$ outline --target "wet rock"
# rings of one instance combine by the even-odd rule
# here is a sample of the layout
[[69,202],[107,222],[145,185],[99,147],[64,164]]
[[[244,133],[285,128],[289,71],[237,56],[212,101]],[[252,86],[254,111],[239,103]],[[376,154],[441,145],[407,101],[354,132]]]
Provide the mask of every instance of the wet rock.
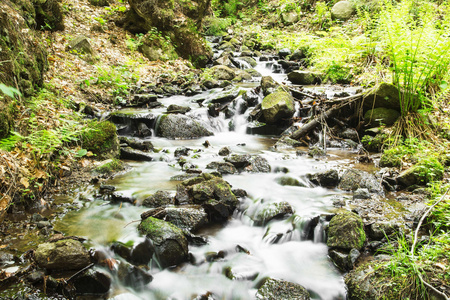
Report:
[[167,108],[167,113],[170,114],[185,114],[190,111],[192,110],[190,109],[192,108],[183,106],[172,104]]
[[200,206],[192,205],[187,205],[189,206],[169,207],[165,208],[166,215],[165,220],[173,224],[182,229],[186,229],[191,231],[195,231],[202,227],[208,223],[208,217],[204,209]]
[[114,253],[128,261],[130,261],[131,257],[131,253],[132,249],[131,247],[124,244],[125,243],[118,242],[114,242],[110,247],[113,252],[114,250]]
[[233,80],[233,82],[239,82],[248,81],[252,80],[252,75],[251,75],[247,72],[243,70],[237,70],[236,72],[236,76]]
[[264,97],[265,96],[266,96],[276,91],[276,90],[279,86],[279,84],[275,82],[275,81],[272,77],[268,76],[263,76],[261,79],[261,83],[260,85],[262,89]]
[[[128,109],[126,110],[122,110],[114,112],[110,114],[111,121],[120,126],[118,130],[119,134],[126,135],[138,135],[138,124],[142,123],[146,124],[148,128],[153,128],[156,120],[156,115],[148,112],[144,112],[133,110]],[[146,150],[144,149],[138,149],[141,150]],[[130,146],[134,148],[131,144]]]
[[276,180],[277,183],[283,186],[293,186],[304,187],[308,187],[305,183],[301,182],[297,179],[293,178],[289,176],[281,176],[283,177],[278,177]]
[[82,274],[74,279],[73,282],[77,295],[101,295],[106,294],[109,290],[111,286],[112,280],[109,274],[101,271],[91,270],[87,270]]
[[355,13],[355,9],[352,3],[352,2],[343,0],[345,1],[340,1],[335,4],[332,8],[331,11],[331,15],[332,19],[336,19],[344,21],[350,19],[351,16]]
[[155,248],[155,253],[159,263],[163,269],[164,268],[179,264],[186,261],[188,252],[188,244],[182,230],[168,222],[151,217],[149,217],[141,221],[138,227],[141,232],[147,236],[152,242]]
[[295,50],[292,54],[289,59],[292,61],[298,61],[306,58],[305,51],[302,50],[302,49],[299,49]]
[[151,242],[146,238],[144,241],[134,246],[130,254],[130,258],[129,262],[134,264],[137,265],[148,265],[152,258],[155,250]]
[[224,221],[232,214],[238,203],[236,196],[232,192],[229,184],[221,178],[213,176],[207,173],[203,173],[203,174],[195,178],[184,181],[177,186],[176,202],[179,204],[200,204],[205,208],[210,220],[219,221]]
[[262,107],[261,105],[262,112],[267,123],[271,124],[276,123],[281,120],[290,118],[294,114],[295,110],[294,102],[292,97],[289,93],[282,91],[277,91],[266,96],[262,101]]
[[156,193],[150,196],[143,200],[142,205],[142,206],[149,207],[157,208],[158,207],[170,205],[174,204],[174,198],[172,194],[170,192],[166,191],[157,191]]
[[125,106],[130,107],[155,107],[155,103],[156,104],[160,102],[157,102],[158,96],[154,94],[135,94],[131,102]]
[[304,71],[296,70],[298,71],[293,71],[289,73],[288,74],[288,78],[293,84],[306,85],[312,85],[320,83],[322,75],[318,73],[309,71]]
[[211,98],[210,102],[213,103],[224,103],[229,102],[233,100],[237,97],[238,97],[240,89],[237,87],[230,87],[232,88],[228,89],[227,88],[220,92],[216,94]]
[[140,139],[129,137],[124,136],[120,136],[119,139],[120,143],[128,144],[127,145],[132,148],[143,151],[149,151],[154,149],[153,144],[149,141],[145,141]]
[[218,153],[221,156],[226,156],[230,154],[231,152],[230,148],[228,147],[224,147],[220,149]]
[[33,284],[36,284],[44,281],[45,275],[46,274],[42,271],[33,271],[26,276],[26,280]]
[[[257,63],[256,60],[251,57],[245,56],[244,57],[240,57],[241,60],[246,62],[249,66],[253,68],[256,67]],[[246,69],[250,69],[248,68],[243,68]]]
[[236,197],[240,198],[247,197],[247,195],[248,195],[246,191],[242,189],[233,189],[232,192]]
[[339,133],[339,137],[344,138],[342,139],[347,139],[351,140],[355,142],[359,142],[360,141],[358,132],[353,128],[346,128],[346,129]]
[[381,194],[384,192],[381,183],[381,181],[377,179],[374,175],[364,171],[355,169],[349,169],[344,172],[341,178],[338,188],[349,191],[352,190],[356,190],[359,188],[366,188],[372,193],[376,193]]
[[121,263],[118,270],[117,274],[119,279],[124,285],[137,289],[143,288],[146,285],[152,281],[153,277],[146,271],[139,267],[134,266],[130,264],[125,263]]
[[370,199],[371,197],[371,195],[368,189],[366,188],[358,188],[358,189],[354,191],[353,195],[353,199]]
[[359,299],[374,300],[379,299],[379,292],[376,288],[378,279],[376,278],[376,274],[372,268],[364,268],[363,266],[348,273],[345,277],[345,283],[347,287],[348,299]]
[[284,299],[309,300],[310,298],[309,292],[302,286],[298,284],[279,279],[271,278],[267,278],[264,283],[258,290],[256,294],[256,299],[261,300],[280,300]]
[[200,121],[184,115],[176,115],[172,114],[170,115],[163,115],[160,119],[158,123],[157,131],[157,135],[162,137],[176,139],[188,139],[197,138],[205,136],[210,136],[214,133],[204,124]]
[[190,151],[192,151],[192,149],[185,147],[180,147],[175,150],[174,155],[175,157],[188,156]]
[[0,252],[0,266],[1,266],[8,264],[12,264],[10,263],[14,262],[14,256],[12,254],[4,252]]
[[245,266],[242,267],[238,266],[234,266],[232,267],[228,267],[224,268],[223,273],[225,276],[231,280],[247,280],[251,281],[255,280],[258,276],[259,272],[253,269],[251,269]]
[[248,107],[256,106],[258,104],[260,96],[259,96],[255,90],[248,90],[243,94],[243,98],[246,102]]
[[327,234],[328,234],[327,246],[331,248],[336,248],[349,251],[353,248],[357,249],[361,249],[365,241],[366,237],[362,220],[359,216],[352,212],[344,211],[334,216],[330,221]]
[[262,77],[261,73],[260,73],[256,70],[252,68],[244,70],[253,77]]
[[315,147],[311,147],[308,151],[308,156],[315,158],[320,157],[326,156],[326,150],[320,147],[314,146]]
[[139,150],[134,149],[130,147],[121,147],[120,150],[120,157],[121,159],[139,161],[152,161],[153,157],[147,152],[146,152]]
[[261,226],[267,224],[270,220],[276,219],[283,218],[294,213],[292,208],[289,203],[284,201],[278,202],[268,203],[264,204],[260,207],[255,212],[249,211],[247,213],[254,222],[255,226]]
[[328,253],[330,258],[333,262],[341,271],[345,272],[350,270],[351,268],[349,264],[349,256],[347,252],[343,252],[342,250],[330,250]]
[[266,159],[258,155],[254,155],[244,154],[242,155],[234,154],[229,157],[225,158],[225,161],[230,163],[234,165],[238,169],[242,169],[246,171],[253,172],[260,172],[267,173],[271,171],[271,168]]
[[208,169],[216,169],[219,173],[224,174],[234,174],[238,173],[238,172],[235,166],[232,164],[228,162],[211,162],[205,167]]
[[328,170],[328,171],[316,173],[317,174],[307,174],[308,179],[309,179],[313,184],[318,185],[325,187],[336,187],[339,183],[339,175],[337,171],[338,170]]
[[51,243],[43,243],[38,246],[35,252],[35,260],[40,267],[50,270],[78,270],[90,265],[90,258],[88,252],[80,242],[72,239],[64,239],[66,240],[61,240]]
[[120,203],[125,202],[133,204],[134,203],[136,199],[134,197],[130,196],[128,196],[120,192],[113,192],[110,197],[110,201],[114,203]]
[[382,125],[390,126],[393,125],[400,116],[400,113],[396,110],[382,107],[378,107],[378,108],[371,109],[367,111],[364,115],[364,122],[370,126],[372,127],[376,127]]

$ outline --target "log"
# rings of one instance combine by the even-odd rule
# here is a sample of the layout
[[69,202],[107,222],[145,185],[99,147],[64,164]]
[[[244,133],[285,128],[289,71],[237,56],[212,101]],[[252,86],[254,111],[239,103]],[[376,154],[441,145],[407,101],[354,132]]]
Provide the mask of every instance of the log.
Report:
[[314,117],[312,120],[290,135],[290,138],[297,140],[305,136],[306,134],[320,125],[322,120],[326,120],[333,116],[343,107],[355,101],[363,98],[363,94],[358,94],[343,98],[334,99],[326,101],[325,103],[340,103],[334,106],[322,113]]

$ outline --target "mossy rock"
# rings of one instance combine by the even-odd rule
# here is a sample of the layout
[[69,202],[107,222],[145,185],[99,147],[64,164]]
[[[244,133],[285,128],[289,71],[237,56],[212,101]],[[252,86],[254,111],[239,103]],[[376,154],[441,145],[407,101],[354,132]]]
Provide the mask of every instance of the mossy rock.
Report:
[[151,217],[141,220],[141,222],[137,228],[150,239],[155,247],[155,253],[160,264],[163,268],[176,265],[186,261],[188,253],[188,242],[182,230],[176,226],[168,222]]
[[[43,85],[43,73],[48,69],[47,57],[47,53],[44,46],[41,41],[40,37],[32,30],[28,26],[36,26],[34,20],[35,14],[34,7],[28,1],[24,1],[22,5],[16,5],[7,0],[4,0],[0,6],[0,62],[0,82],[6,85],[15,87],[17,85],[23,96],[27,97],[32,95],[35,91],[35,88]],[[5,106],[9,105],[10,101],[4,100]]]
[[379,164],[380,167],[392,167],[399,168],[402,166],[402,162],[401,158],[391,153],[383,153],[383,154],[380,159]]
[[108,121],[103,121],[99,122],[95,121],[88,124],[86,129],[84,133],[81,138],[82,146],[85,149],[95,154],[100,159],[118,158],[120,151],[119,142],[117,134],[115,125]]
[[279,279],[271,278],[267,278],[264,283],[258,290],[256,294],[256,299],[261,300],[283,300],[287,299],[308,300],[310,299],[310,295],[308,291],[302,286],[298,284]]
[[114,159],[109,159],[102,162],[99,166],[94,169],[94,172],[100,174],[104,174],[108,175],[121,171],[125,169],[125,166],[123,162],[117,159],[112,158]]
[[35,252],[35,260],[39,266],[51,270],[78,270],[83,268],[90,264],[90,257],[87,250],[79,241],[71,239],[66,239],[51,243],[43,243],[38,246]]
[[139,46],[138,49],[145,57],[152,61],[163,60],[161,61],[173,60],[177,59],[178,55],[175,48],[168,37],[164,38],[161,33],[161,35],[157,35],[149,33],[144,35],[142,39],[142,45]]
[[396,120],[400,117],[400,113],[397,110],[381,107],[373,109],[367,111],[364,116],[364,122],[369,125],[377,127],[375,126],[385,125],[389,126],[394,124]]
[[283,119],[291,118],[295,112],[294,100],[290,94],[286,92],[282,91],[277,91],[267,96],[263,99],[261,108],[266,122],[270,124],[274,124]]
[[159,136],[174,139],[192,139],[207,136],[213,135],[213,132],[207,128],[207,125],[198,120],[196,120],[188,116],[177,114],[172,114],[168,115],[163,115],[158,119],[156,129],[157,127],[156,134]]
[[344,250],[350,250],[354,248],[360,250],[363,246],[366,239],[366,235],[364,229],[364,225],[361,218],[356,214],[352,212],[345,211],[338,214],[332,218],[329,224],[328,230],[327,234],[328,234],[327,246],[331,248],[336,248]]
[[379,133],[375,135],[375,137],[368,135],[363,136],[362,140],[361,141],[364,147],[367,151],[374,152],[380,152],[387,138],[387,135],[383,133]]
[[2,139],[8,136],[10,132],[13,127],[13,108],[11,104],[6,106],[3,102],[4,100],[0,98],[0,139]]

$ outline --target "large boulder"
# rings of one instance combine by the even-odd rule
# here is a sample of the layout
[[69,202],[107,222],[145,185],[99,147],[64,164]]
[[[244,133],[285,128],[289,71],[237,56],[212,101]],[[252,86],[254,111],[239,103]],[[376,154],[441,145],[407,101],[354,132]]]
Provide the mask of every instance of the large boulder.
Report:
[[274,92],[280,85],[270,76],[263,76],[261,79],[261,83],[260,83],[263,93],[264,96],[266,96]]
[[338,188],[349,191],[354,191],[360,188],[367,188],[370,192],[375,193],[382,194],[384,191],[380,180],[373,175],[365,171],[360,170],[356,169],[349,169],[344,172],[341,178]]
[[35,260],[40,267],[52,270],[78,270],[85,267],[91,263],[89,254],[85,247],[79,241],[71,239],[64,239],[66,240],[61,240],[51,243],[43,243],[38,246],[35,252]]
[[400,111],[400,93],[396,86],[386,83],[381,83],[375,87],[371,90],[365,95],[363,105],[365,109],[371,109],[381,107],[392,109]]
[[376,127],[381,125],[385,125],[390,126],[394,124],[396,120],[400,117],[400,113],[396,110],[382,107],[378,107],[378,108],[371,109],[367,111],[364,115],[364,122],[369,125],[373,127]]
[[202,26],[203,19],[211,8],[209,0],[186,1],[178,0],[169,1],[161,0],[128,0],[131,8],[128,12],[124,20],[118,23],[133,33],[146,33],[150,31],[159,31],[158,35],[165,36],[172,42],[179,56],[191,60],[194,65],[203,68],[212,56],[212,52],[210,48],[203,37],[198,33]]
[[343,0],[345,1],[341,1],[337,2],[332,8],[331,11],[331,18],[336,19],[344,21],[350,19],[351,16],[355,13],[355,9],[352,3],[352,2]]
[[147,219],[142,220],[138,227],[141,232],[146,235],[146,237],[152,241],[158,261],[162,268],[164,268],[182,263],[187,259],[188,251],[188,242],[181,229],[168,222],[151,217],[145,218]]
[[260,206],[254,211],[247,211],[246,213],[254,222],[255,226],[261,226],[266,224],[270,221],[274,219],[279,219],[293,214],[294,212],[290,204],[285,201],[281,201],[283,202],[278,202],[266,203]]
[[80,275],[74,278],[73,284],[77,294],[80,295],[102,295],[106,294],[109,290],[111,286],[112,278],[108,273],[104,272],[91,270],[88,270]]
[[290,299],[303,300],[309,300],[310,298],[309,292],[302,286],[298,284],[279,279],[271,278],[267,278],[264,283],[258,290],[256,294],[256,299],[261,300],[286,300]]
[[291,95],[284,91],[277,91],[265,97],[262,102],[262,112],[266,122],[271,124],[276,123],[282,119],[286,119],[292,117],[295,112],[295,108],[294,101]]
[[235,71],[229,67],[224,65],[220,65],[212,67],[209,71],[208,69],[207,73],[214,79],[219,80],[232,80],[236,75]]
[[345,211],[334,216],[329,223],[328,232],[327,246],[331,248],[335,248],[349,251],[354,248],[360,250],[364,244],[366,237],[364,229],[364,225],[361,218],[356,214],[352,212]]
[[208,129],[206,124],[204,124],[200,121],[184,115],[178,114],[170,114],[168,115],[164,115],[159,118],[156,129],[156,134],[162,137],[174,139],[190,139],[213,135],[213,132],[209,129]]

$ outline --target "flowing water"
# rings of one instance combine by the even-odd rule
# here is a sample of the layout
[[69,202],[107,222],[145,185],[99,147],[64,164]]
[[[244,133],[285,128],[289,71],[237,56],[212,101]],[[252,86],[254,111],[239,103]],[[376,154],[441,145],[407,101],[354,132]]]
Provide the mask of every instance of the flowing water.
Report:
[[[191,261],[176,268],[161,270],[153,265],[150,271],[154,281],[138,289],[120,286],[117,282],[111,299],[191,299],[208,292],[212,293],[214,299],[254,299],[258,283],[266,277],[274,277],[300,284],[309,290],[313,299],[345,299],[345,287],[341,273],[336,269],[327,257],[327,247],[325,243],[324,218],[313,228],[314,236],[308,240],[305,236],[305,229],[313,217],[328,214],[333,210],[332,200],[342,192],[311,186],[306,178],[306,173],[313,173],[339,167],[351,161],[347,151],[329,149],[327,160],[317,160],[297,153],[297,149],[274,151],[272,147],[276,140],[275,136],[247,135],[247,116],[250,109],[227,120],[222,112],[217,118],[208,117],[207,108],[198,106],[196,99],[211,97],[218,90],[212,90],[196,97],[175,96],[160,100],[166,107],[171,104],[189,106],[193,109],[188,114],[204,121],[214,130],[214,136],[191,140],[171,140],[153,136],[149,139],[158,151],[151,162],[127,162],[133,167],[130,171],[107,182],[116,187],[119,192],[136,198],[137,205],[126,204],[114,204],[95,198],[96,188],[89,187],[75,201],[80,206],[80,210],[67,214],[55,228],[67,234],[87,237],[95,249],[103,249],[118,260],[108,248],[113,241],[138,243],[145,238],[137,231],[138,222],[129,223],[140,219],[140,214],[148,209],[138,205],[142,200],[159,190],[171,191],[174,195],[178,182],[169,178],[184,173],[173,154],[177,148],[188,147],[192,150],[186,161],[204,171],[209,162],[224,160],[217,152],[224,146],[231,148],[231,153],[244,154],[258,154],[267,159],[273,170],[269,173],[242,173],[238,175],[224,175],[224,179],[235,188],[243,189],[248,193],[230,220],[225,225],[216,225],[204,229],[196,234],[207,236],[208,244],[201,246],[189,246]],[[273,220],[262,226],[256,226],[249,216],[261,209],[263,204],[285,201],[291,205],[295,213],[290,218]],[[306,186],[283,186],[277,183],[279,178],[288,175]],[[209,253],[222,251],[223,257],[213,261],[205,259]],[[266,63],[259,63],[257,69],[265,75],[272,74]],[[274,77],[279,81],[285,80],[285,75],[279,73]],[[151,110],[156,114],[161,114],[166,110],[161,108]],[[228,279],[225,274],[231,270],[235,280]],[[240,99],[236,99],[234,107],[239,112]],[[243,84],[241,88],[250,88],[258,84]],[[209,148],[203,145],[208,140]]]

